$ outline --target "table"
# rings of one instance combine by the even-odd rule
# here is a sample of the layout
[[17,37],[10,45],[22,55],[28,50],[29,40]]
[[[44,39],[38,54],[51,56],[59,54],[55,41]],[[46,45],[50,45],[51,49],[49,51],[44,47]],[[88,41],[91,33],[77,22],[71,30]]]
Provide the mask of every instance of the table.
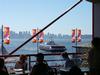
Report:
[[[68,75],[69,73],[70,68],[61,68],[60,71],[60,75]],[[80,67],[81,71],[85,74],[83,75],[88,75],[89,71],[89,68],[87,67]]]
[[15,71],[13,70],[8,73],[11,75],[22,75],[20,74],[24,75],[22,74],[27,74],[27,75],[31,72],[28,70],[23,71],[25,72],[21,71]]

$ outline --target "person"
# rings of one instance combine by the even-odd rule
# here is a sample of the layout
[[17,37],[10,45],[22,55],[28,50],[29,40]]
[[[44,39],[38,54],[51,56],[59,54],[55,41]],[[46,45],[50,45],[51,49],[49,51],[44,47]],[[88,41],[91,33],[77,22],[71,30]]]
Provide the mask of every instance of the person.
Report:
[[69,72],[69,75],[84,75],[84,73],[82,73],[81,69],[77,66],[72,66]]
[[27,64],[26,59],[27,61],[27,56],[25,55],[20,55],[20,60],[16,62],[15,67],[15,69],[20,69],[27,70]]
[[31,72],[30,75],[51,75],[49,74],[53,75],[54,74],[50,72],[50,68],[47,63],[44,59],[44,55],[41,53],[39,53],[36,55],[37,59],[36,57],[37,62],[36,63],[33,67]]
[[94,37],[91,43],[92,43],[92,47],[89,52],[88,59],[89,66],[90,70],[90,75],[100,75],[100,38],[98,37]]
[[7,69],[4,64],[4,59],[0,58],[0,75],[9,75]]
[[66,52],[64,52],[61,54],[65,61],[65,66],[63,67],[68,68],[69,68],[73,66],[74,66],[74,61],[72,60],[68,57],[68,53]]

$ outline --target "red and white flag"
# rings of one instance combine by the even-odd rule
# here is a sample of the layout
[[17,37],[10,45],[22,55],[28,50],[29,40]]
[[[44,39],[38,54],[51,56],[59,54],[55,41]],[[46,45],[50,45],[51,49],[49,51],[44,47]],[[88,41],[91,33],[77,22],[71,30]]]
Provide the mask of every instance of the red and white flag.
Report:
[[44,32],[41,32],[39,35],[39,41],[40,43],[44,42],[43,37],[44,39]]
[[81,42],[81,30],[79,28],[77,32],[78,33],[77,38],[77,42]]
[[[32,39],[33,44],[34,43],[38,42],[42,43],[44,40],[43,41],[44,35],[44,33],[42,32],[37,36]],[[32,34],[33,36],[41,30],[39,29],[32,29]]]
[[[32,35],[33,37],[36,33],[36,29],[32,29]],[[32,40],[33,43],[36,43],[37,42],[37,38],[35,36]]]
[[8,27],[4,27],[4,32],[3,30],[4,36],[3,34],[4,40],[4,44],[10,44],[10,28]]
[[74,28],[72,31],[72,39],[71,40],[73,44],[76,40],[75,31],[75,30]]

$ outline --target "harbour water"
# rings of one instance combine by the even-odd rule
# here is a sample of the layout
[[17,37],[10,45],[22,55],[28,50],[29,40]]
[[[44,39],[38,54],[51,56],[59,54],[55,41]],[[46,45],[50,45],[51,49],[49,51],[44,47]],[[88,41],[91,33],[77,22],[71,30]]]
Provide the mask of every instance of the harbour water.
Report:
[[[24,54],[36,54],[37,52],[37,43],[32,43],[32,41],[31,41],[24,46],[14,53],[15,54],[21,54],[19,55]],[[67,49],[66,51],[69,53],[75,52],[75,48],[71,47],[76,44],[74,42],[73,44],[70,40],[66,39],[54,39],[55,43],[63,45],[65,45]],[[15,49],[19,46],[25,41],[27,40],[25,39],[11,39],[11,43],[9,45],[5,45],[4,43],[4,46],[7,50],[9,53]],[[63,59],[61,55],[57,56],[45,56],[45,60],[49,60],[48,59],[52,60],[56,60]],[[89,45],[91,41],[91,39],[82,39],[82,42],[78,43],[78,45]],[[64,65],[65,61],[58,61],[60,62],[56,61],[52,61],[54,62],[48,62],[49,65]],[[40,52],[44,53],[44,54],[49,52],[38,50]],[[13,62],[12,64],[8,64],[8,66],[11,66],[9,67],[14,66],[14,64]],[[32,57],[31,60],[34,60],[32,61],[36,60],[35,57]],[[38,46],[40,44],[39,42]],[[34,64],[33,62],[32,66]]]
[[[31,41],[25,45],[16,52],[13,54],[33,54],[37,53],[37,48],[38,49],[37,47],[37,43],[32,43],[32,41]],[[70,53],[73,52],[75,52],[75,48],[71,47],[75,45],[75,43],[73,43],[72,44],[71,39],[54,39],[55,43],[63,45],[65,45],[67,49],[66,51]],[[11,39],[11,43],[8,45],[4,44],[4,46],[7,50],[9,53],[15,49],[22,44],[22,43],[26,41],[26,39]],[[77,45],[86,45],[84,46],[90,45],[91,39],[92,38],[87,38],[89,39],[82,39],[82,41],[77,43],[79,44]],[[41,52],[39,49],[38,51]],[[38,45],[40,44],[39,42]],[[45,52],[44,51],[44,53],[45,53]]]

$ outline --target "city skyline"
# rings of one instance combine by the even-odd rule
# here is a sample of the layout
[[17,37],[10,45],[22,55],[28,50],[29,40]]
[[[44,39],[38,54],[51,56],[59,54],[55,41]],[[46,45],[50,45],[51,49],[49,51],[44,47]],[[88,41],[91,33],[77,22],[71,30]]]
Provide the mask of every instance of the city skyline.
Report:
[[[13,32],[15,31],[10,31],[10,39],[27,39],[31,37],[33,35],[28,31],[21,31],[23,32],[20,31],[19,33]],[[71,40],[72,36],[73,35],[62,34],[58,33],[60,34],[54,34],[48,33],[43,35],[45,36],[43,38],[47,39],[48,37],[48,39],[52,38],[56,39],[60,38],[58,39],[69,39],[70,38]],[[92,36],[93,35],[84,34],[86,35],[81,35],[81,38],[91,38]],[[1,32],[0,35],[1,36]],[[1,29],[0,28],[0,30],[1,30]],[[0,38],[1,40],[1,37]]]
[[[18,33],[20,31],[32,31],[32,29],[37,28],[41,29],[57,17],[63,12],[72,6],[77,2],[80,0],[58,0],[48,0],[50,1],[44,0],[40,1],[40,0],[9,0],[0,0],[0,11],[1,9],[0,16],[0,25],[9,26],[11,30],[16,32]],[[83,35],[84,34],[92,34],[92,3],[86,2],[88,1],[83,0],[83,1],[68,13],[56,22],[49,28],[44,31],[46,33],[50,32],[51,33],[57,34],[61,33],[62,34],[67,34],[71,35],[71,31],[76,28],[81,29]]]

